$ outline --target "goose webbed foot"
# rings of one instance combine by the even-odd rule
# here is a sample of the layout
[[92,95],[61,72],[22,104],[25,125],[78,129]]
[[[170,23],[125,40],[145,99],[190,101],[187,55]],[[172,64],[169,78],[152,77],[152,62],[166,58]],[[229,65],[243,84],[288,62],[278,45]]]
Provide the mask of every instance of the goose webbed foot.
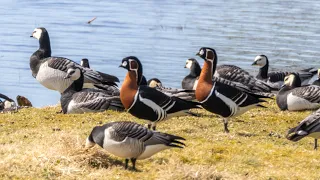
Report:
[[147,125],[148,129],[152,129],[154,132],[156,129],[156,124],[154,123],[148,123]]

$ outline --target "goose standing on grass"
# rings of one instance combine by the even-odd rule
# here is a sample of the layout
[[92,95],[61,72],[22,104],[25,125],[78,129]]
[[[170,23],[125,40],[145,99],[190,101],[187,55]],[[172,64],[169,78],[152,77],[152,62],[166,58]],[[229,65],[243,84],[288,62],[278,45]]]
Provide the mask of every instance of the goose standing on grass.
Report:
[[319,139],[320,137],[320,109],[318,109],[318,110],[307,117],[302,121],[301,121],[297,127],[292,128],[289,130],[287,135],[287,139],[295,142],[305,137],[311,137],[315,138],[314,145],[314,149],[316,150],[318,146],[317,145],[317,139]]
[[99,72],[88,68],[83,67],[71,60],[66,58],[60,57],[51,57],[51,49],[49,35],[46,29],[42,27],[36,28],[33,32],[31,36],[39,40],[39,49],[35,52],[34,52],[30,58],[30,69],[31,67],[33,77],[37,79],[42,85],[49,89],[58,91],[62,94],[73,82],[69,79],[63,79],[66,75],[67,67],[70,63],[75,63],[76,66],[80,68],[84,75],[84,82],[86,86],[91,84],[112,84],[116,85],[115,82],[119,82],[119,79],[117,77]]
[[320,86],[320,69],[318,69],[317,74],[318,74],[318,78],[311,84],[314,85]]
[[[257,94],[270,97],[272,97],[275,95],[270,91],[274,89],[269,86],[265,83],[257,79],[252,76],[246,71],[236,66],[232,65],[219,65],[216,69],[213,79],[214,81],[218,81],[225,84],[238,88],[239,90]],[[196,89],[200,74],[201,68],[199,64],[196,59],[191,58],[186,61],[186,68],[190,68],[190,74],[185,77],[182,82],[182,87],[185,89]]]
[[298,111],[303,110],[307,110],[318,109],[320,106],[320,86],[312,85],[305,86],[301,86],[301,81],[298,75],[294,73],[287,75],[284,79],[284,86],[281,88],[276,97],[276,101],[278,106],[281,110]]
[[302,85],[307,85],[309,81],[313,76],[316,72],[317,71],[312,71],[313,68],[311,68],[299,71],[300,72],[286,72],[280,71],[268,72],[269,66],[269,62],[267,56],[263,55],[257,55],[252,65],[254,66],[258,66],[260,67],[258,75],[256,77],[259,79],[266,81],[272,87],[280,89],[283,84],[284,77],[289,74],[292,73],[297,73],[299,76],[302,82]]
[[171,148],[182,148],[186,145],[179,140],[185,140],[184,138],[177,136],[159,132],[157,131],[152,131],[141,125],[133,122],[123,121],[118,122],[114,122],[108,123],[102,126],[95,126],[86,141],[86,148],[90,148],[97,144],[112,154],[120,157],[125,159],[125,169],[127,169],[129,160],[130,159],[132,163],[133,170],[136,170],[135,164],[137,159],[139,160],[148,158],[157,153],[163,150]]
[[215,50],[211,48],[202,47],[197,54],[199,56],[204,59],[204,63],[199,79],[196,89],[196,98],[202,105],[202,107],[211,112],[219,115],[223,117],[224,127],[224,131],[228,133],[229,132],[228,125],[228,119],[242,114],[247,111],[253,108],[258,107],[264,107],[260,103],[265,101],[259,98],[266,98],[266,97],[241,91],[238,89],[233,87],[213,80],[213,75],[215,72],[218,59]]
[[164,87],[159,79],[155,78],[151,78],[153,79],[149,79],[148,82],[147,81],[149,87],[154,88],[157,90],[162,92],[169,96],[173,96],[186,100],[190,101],[195,100],[195,91],[193,90],[182,89],[170,88]]
[[83,85],[84,77],[83,73],[79,67],[73,64],[69,64],[67,69],[67,73],[65,78],[73,81],[73,83],[62,93],[60,98],[61,104],[62,109],[65,114],[75,113],[96,112],[101,112],[107,110],[107,109],[119,111],[123,111],[125,109],[121,103],[119,95],[119,89],[115,86],[109,86],[109,90],[89,89],[82,89]]
[[5,100],[2,102],[0,99],[0,110],[8,109],[12,108],[16,108],[17,106],[13,99],[12,99],[5,95],[0,93],[0,98]]
[[189,115],[193,115],[189,111],[189,109],[196,108],[200,108],[199,103],[195,102],[187,101],[173,96],[171,97],[153,88],[149,87],[145,85],[140,85],[143,74],[143,70],[141,62],[138,58],[133,56],[130,56],[123,59],[121,65],[119,66],[128,70],[127,74],[122,85],[120,92],[120,98],[122,103],[129,113],[138,118],[148,120],[153,123],[149,123],[149,127],[155,129],[156,127],[155,123],[159,121],[165,120],[176,116]]

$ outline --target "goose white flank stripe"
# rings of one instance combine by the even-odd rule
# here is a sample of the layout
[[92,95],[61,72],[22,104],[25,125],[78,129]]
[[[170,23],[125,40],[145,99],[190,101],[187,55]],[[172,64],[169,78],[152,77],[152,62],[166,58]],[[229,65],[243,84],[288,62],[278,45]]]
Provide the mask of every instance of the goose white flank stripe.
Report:
[[174,96],[168,96],[167,93],[163,93],[162,90],[158,90],[150,87],[146,85],[141,85],[141,81],[143,77],[143,72],[142,65],[139,59],[133,56],[130,56],[123,59],[119,66],[128,70],[127,74],[120,91],[120,98],[122,103],[129,113],[138,118],[148,120],[154,123],[149,123],[149,127],[155,128],[155,122],[165,120],[175,116],[188,115],[194,115],[188,111],[193,108],[200,108],[199,103],[190,101],[187,101]]
[[125,159],[125,167],[127,170],[128,166],[129,159],[131,160],[133,169],[136,170],[135,164],[137,159],[139,160],[148,158],[161,151],[171,148],[183,148],[184,143],[180,142],[181,140],[185,140],[184,138],[177,136],[150,130],[143,126],[133,122],[125,121],[120,121],[118,122],[114,122],[108,123],[102,126],[98,126],[94,127],[86,141],[86,148],[90,148],[97,144],[113,155],[118,156]]

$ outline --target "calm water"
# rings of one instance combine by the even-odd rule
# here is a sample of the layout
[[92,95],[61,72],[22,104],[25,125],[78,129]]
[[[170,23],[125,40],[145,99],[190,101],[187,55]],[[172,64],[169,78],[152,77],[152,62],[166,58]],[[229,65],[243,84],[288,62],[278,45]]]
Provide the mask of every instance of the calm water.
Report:
[[[237,4],[233,1],[224,2],[224,0],[210,1],[205,0],[189,1],[137,1],[95,1],[91,2],[72,0],[50,0],[16,1],[1,1],[0,12],[1,19],[0,34],[0,74],[0,92],[14,98],[19,94],[28,97],[35,106],[39,107],[57,103],[60,97],[59,93],[42,87],[32,76],[29,67],[29,57],[38,47],[38,40],[29,37],[35,28],[41,26],[47,28],[51,39],[52,55],[65,57],[78,61],[84,57],[89,59],[93,68],[97,70],[118,76],[122,82],[126,71],[118,68],[122,58],[131,55],[137,56],[142,62],[144,66],[144,73],[147,78],[156,77],[162,80],[165,86],[180,87],[181,81],[189,71],[183,68],[186,59],[193,56],[201,46],[208,46],[216,49],[219,59],[219,63],[235,64],[254,73],[258,72],[256,68],[250,66],[255,56],[261,54],[266,54],[271,62],[271,66],[276,69],[318,66],[319,62],[320,48],[319,44],[320,40],[320,1],[281,0],[272,2],[261,2],[257,0],[240,0]],[[96,16],[98,18],[90,25],[85,22]],[[202,60],[198,59],[201,64]]]

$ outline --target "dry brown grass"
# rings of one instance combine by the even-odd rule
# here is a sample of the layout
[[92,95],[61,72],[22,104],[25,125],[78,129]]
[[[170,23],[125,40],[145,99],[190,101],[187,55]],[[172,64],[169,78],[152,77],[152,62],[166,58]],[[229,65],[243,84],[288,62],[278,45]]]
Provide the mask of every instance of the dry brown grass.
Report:
[[71,115],[55,114],[60,108],[24,109],[17,113],[9,114],[0,114],[0,132],[1,136],[0,145],[0,179],[139,179],[281,179],[320,179],[320,158],[319,151],[313,151],[313,139],[307,138],[295,144],[285,139],[286,131],[308,115],[311,111],[303,112],[280,112],[272,101],[265,104],[271,108],[265,109],[255,109],[231,121],[230,126],[231,134],[224,134],[221,120],[216,116],[202,110],[198,111],[203,117],[185,117],[175,118],[158,124],[158,130],[179,135],[185,137],[187,146],[183,149],[172,149],[161,152],[146,160],[137,161],[138,172],[124,170],[124,160],[109,154],[104,150],[97,146],[89,150],[84,150],[84,142],[93,127],[111,121],[127,120],[145,123],[133,117],[127,113],[119,113],[110,111],[94,114]]

